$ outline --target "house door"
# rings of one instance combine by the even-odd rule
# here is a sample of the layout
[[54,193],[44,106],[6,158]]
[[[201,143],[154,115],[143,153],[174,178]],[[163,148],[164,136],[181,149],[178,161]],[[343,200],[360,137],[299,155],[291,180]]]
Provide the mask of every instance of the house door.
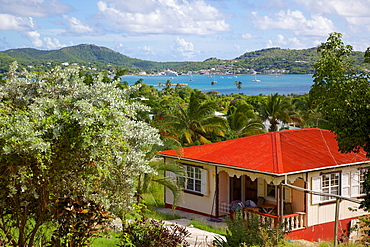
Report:
[[235,200],[242,200],[242,177],[237,178],[235,175],[234,177],[230,177],[230,194],[229,192],[230,198],[230,202],[234,201]]
[[245,180],[245,200],[251,200],[255,202],[256,204],[258,196],[257,191],[257,180],[253,181],[252,182],[251,178],[245,175],[244,174]]

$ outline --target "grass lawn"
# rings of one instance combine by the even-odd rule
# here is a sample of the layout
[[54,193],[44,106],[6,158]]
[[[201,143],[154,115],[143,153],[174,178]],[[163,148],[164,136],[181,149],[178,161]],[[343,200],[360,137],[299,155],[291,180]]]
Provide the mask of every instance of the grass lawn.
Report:
[[118,238],[117,238],[119,235],[119,233],[111,232],[111,237],[103,236],[102,238],[98,238],[94,240],[91,246],[92,247],[117,247],[117,245],[119,242]]

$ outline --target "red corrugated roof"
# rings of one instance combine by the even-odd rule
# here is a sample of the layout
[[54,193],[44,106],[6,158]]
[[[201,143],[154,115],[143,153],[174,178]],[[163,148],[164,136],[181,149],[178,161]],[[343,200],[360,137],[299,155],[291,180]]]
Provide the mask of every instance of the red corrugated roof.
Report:
[[180,155],[174,150],[169,150],[160,152],[161,155],[177,157],[198,161],[224,165],[237,168],[280,174],[309,170],[366,161],[370,161],[364,152],[356,153],[349,153],[345,154],[338,151],[338,145],[335,139],[335,134],[329,131],[315,128],[308,128],[273,132],[241,138],[204,145],[188,147],[183,148]]

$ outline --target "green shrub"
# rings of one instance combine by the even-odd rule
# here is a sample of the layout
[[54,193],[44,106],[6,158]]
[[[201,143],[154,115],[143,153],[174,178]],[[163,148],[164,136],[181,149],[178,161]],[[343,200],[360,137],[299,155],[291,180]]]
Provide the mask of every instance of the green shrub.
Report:
[[190,233],[186,229],[186,227],[179,226],[174,224],[170,226],[165,226],[163,222],[152,219],[148,219],[144,217],[136,219],[132,221],[126,221],[123,225],[122,235],[120,236],[120,240],[118,246],[122,247],[133,246],[157,247],[159,246],[164,247],[183,246],[187,246],[187,243],[185,239]]
[[109,211],[104,210],[104,207],[93,201],[88,201],[81,197],[75,200],[68,197],[60,198],[53,203],[50,209],[53,214],[55,223],[57,223],[57,227],[54,231],[50,240],[46,246],[72,246],[76,247],[89,246],[91,242],[94,238],[100,237],[99,233],[106,232],[109,224],[113,218],[110,215]]
[[279,227],[271,228],[271,221],[264,222],[260,220],[259,216],[255,214],[251,214],[249,218],[247,219],[244,218],[242,213],[240,212],[234,215],[234,219],[227,218],[226,221],[228,228],[226,231],[226,240],[220,237],[215,237],[213,244],[218,247],[228,247],[251,246],[259,246],[272,247],[277,246],[283,242],[284,236],[284,231]]

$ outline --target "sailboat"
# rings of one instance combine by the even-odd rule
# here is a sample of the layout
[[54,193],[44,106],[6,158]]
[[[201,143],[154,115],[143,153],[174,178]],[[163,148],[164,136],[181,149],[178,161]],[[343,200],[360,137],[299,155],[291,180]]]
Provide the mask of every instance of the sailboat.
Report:
[[213,76],[213,80],[211,84],[213,85],[218,82],[215,80],[215,73]]
[[259,82],[261,81],[256,78],[256,73],[254,74],[255,78],[255,79],[251,81],[255,82]]

